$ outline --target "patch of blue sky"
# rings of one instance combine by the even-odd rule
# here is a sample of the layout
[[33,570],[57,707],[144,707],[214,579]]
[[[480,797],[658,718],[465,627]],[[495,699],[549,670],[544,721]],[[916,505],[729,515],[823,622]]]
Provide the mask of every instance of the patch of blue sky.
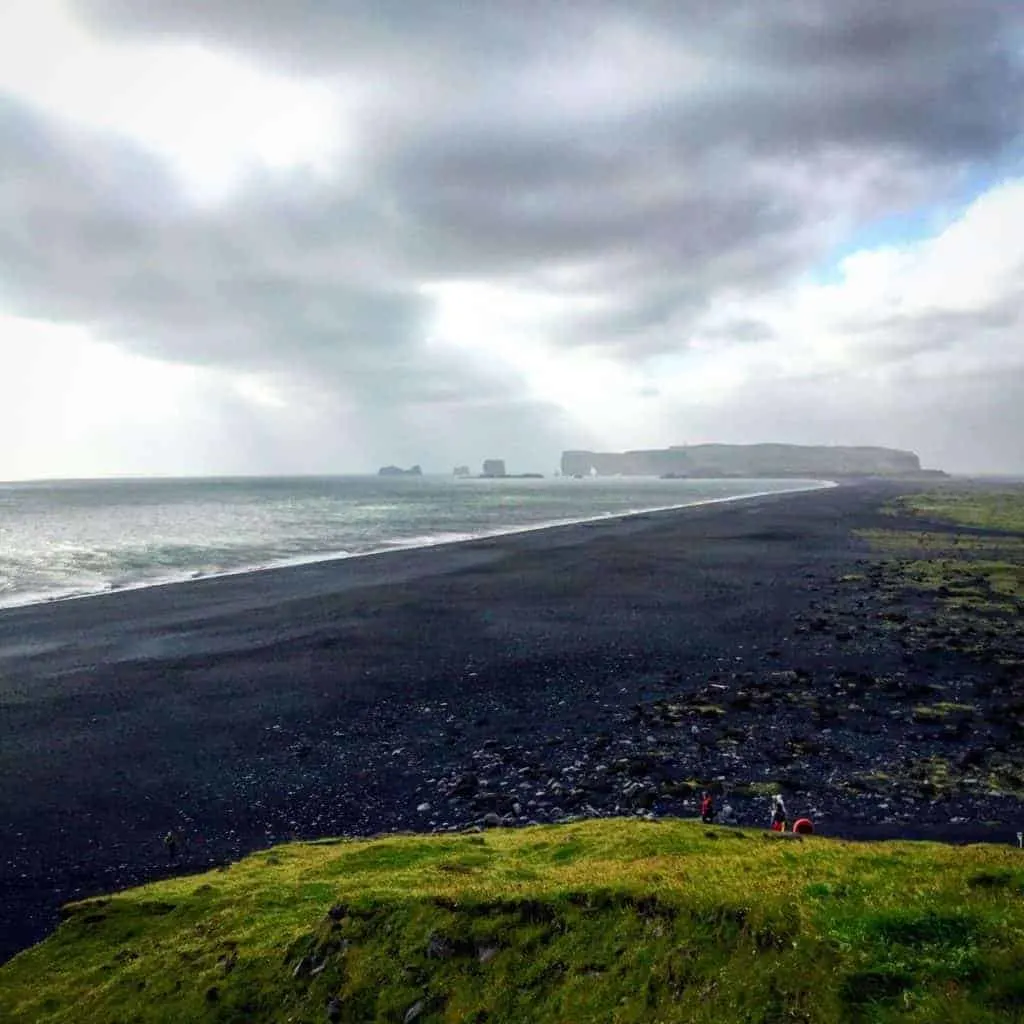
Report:
[[842,264],[846,258],[858,252],[910,246],[936,236],[959,218],[973,202],[1005,181],[1024,175],[1024,142],[1011,156],[997,166],[973,167],[965,172],[944,200],[908,210],[898,211],[858,226],[840,245],[833,249],[808,276],[813,284],[828,285],[839,283],[843,279]]

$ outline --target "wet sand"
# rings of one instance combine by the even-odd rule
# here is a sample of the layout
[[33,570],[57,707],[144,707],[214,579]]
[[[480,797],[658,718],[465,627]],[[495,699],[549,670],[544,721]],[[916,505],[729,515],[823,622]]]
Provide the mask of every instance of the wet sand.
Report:
[[[184,870],[196,870],[286,838],[452,827],[467,819],[443,780],[489,751],[514,767],[528,746],[530,773],[545,775],[544,750],[556,760],[599,736],[612,737],[635,705],[706,684],[708,677],[797,663],[809,674],[845,667],[879,674],[900,667],[906,656],[896,645],[830,642],[793,628],[827,586],[865,554],[849,537],[852,528],[879,524],[878,505],[914,485],[870,483],[612,520],[440,547],[207,580],[0,612],[0,960],[47,934],[62,902]],[[516,820],[558,820],[538,801]],[[181,847],[171,864],[161,839],[172,828]],[[600,803],[600,786],[574,809]]]

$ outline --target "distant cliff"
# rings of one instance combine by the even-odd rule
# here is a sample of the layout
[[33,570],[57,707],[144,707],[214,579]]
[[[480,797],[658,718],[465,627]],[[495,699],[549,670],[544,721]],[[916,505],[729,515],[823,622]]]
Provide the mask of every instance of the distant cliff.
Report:
[[836,447],[775,444],[740,445],[705,444],[690,446],[675,446],[665,449],[628,451],[624,453],[602,453],[586,451],[564,451],[561,460],[562,475],[640,476],[715,477],[826,477],[919,475],[923,473],[918,456],[911,452],[878,447]]
[[378,476],[422,476],[422,471],[421,466],[417,464],[411,467],[407,470],[397,466],[391,465],[383,467],[378,471]]

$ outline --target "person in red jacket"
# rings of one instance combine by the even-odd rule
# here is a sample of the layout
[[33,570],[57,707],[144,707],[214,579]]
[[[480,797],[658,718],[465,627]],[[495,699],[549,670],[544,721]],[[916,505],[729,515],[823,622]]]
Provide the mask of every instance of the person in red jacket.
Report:
[[715,814],[713,799],[710,793],[705,791],[702,796],[700,808],[702,823],[709,824],[713,822]]
[[785,805],[781,794],[776,794],[772,796],[771,807],[771,829],[774,831],[785,831],[786,823],[788,817]]

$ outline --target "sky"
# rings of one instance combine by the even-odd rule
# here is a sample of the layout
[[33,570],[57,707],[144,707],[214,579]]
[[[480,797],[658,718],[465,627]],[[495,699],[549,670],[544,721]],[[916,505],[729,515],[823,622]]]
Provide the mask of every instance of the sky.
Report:
[[501,456],[513,471],[553,471],[563,448],[625,449],[705,442],[881,445],[916,450],[926,465],[958,472],[1024,473],[1024,6],[1002,0],[617,0],[416,0],[35,0],[0,6],[0,479],[104,476],[371,472],[389,462],[442,472]]

